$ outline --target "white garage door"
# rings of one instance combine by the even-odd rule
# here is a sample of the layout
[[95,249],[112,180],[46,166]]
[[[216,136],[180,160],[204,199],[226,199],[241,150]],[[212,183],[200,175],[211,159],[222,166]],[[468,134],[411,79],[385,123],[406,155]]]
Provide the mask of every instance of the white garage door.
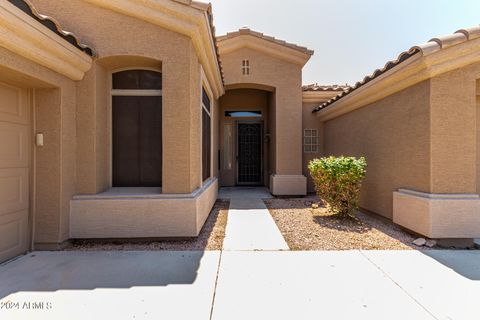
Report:
[[0,82],[0,262],[4,261],[23,253],[28,249],[29,237],[29,195],[30,157],[31,113],[29,91],[25,89],[16,88]]

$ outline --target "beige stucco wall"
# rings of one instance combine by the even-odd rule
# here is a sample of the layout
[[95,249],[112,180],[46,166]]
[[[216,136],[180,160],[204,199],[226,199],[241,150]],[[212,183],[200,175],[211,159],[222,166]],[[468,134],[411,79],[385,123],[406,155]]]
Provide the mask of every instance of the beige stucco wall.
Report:
[[477,124],[476,129],[476,180],[476,193],[480,195],[480,124],[480,80],[477,80],[476,91],[476,120]]
[[477,189],[476,173],[477,163],[476,151],[477,147],[477,139],[476,135],[477,127],[476,114],[477,110],[476,103],[476,80],[480,78],[480,64],[472,65],[432,78],[431,85],[431,193],[476,193]]
[[374,103],[333,119],[324,123],[324,150],[326,155],[365,156],[368,164],[367,175],[362,188],[360,205],[364,208],[390,218],[392,217],[393,192],[399,188],[403,188],[426,192],[431,192],[430,177],[430,81],[425,81]]
[[[110,186],[110,116],[111,110],[109,89],[111,71],[124,68],[156,68],[163,72],[163,108],[164,163],[163,192],[187,194],[202,187],[201,174],[201,145],[196,138],[200,136],[200,97],[202,76],[199,62],[189,38],[144,22],[92,6],[82,1],[70,1],[67,7],[58,2],[34,0],[33,4],[39,12],[56,17],[65,29],[74,31],[76,35],[95,49],[99,55],[82,81],[75,82],[48,69],[25,59],[0,47],[0,81],[33,90],[34,132],[43,132],[45,145],[34,149],[32,172],[32,218],[36,248],[53,248],[70,237],[70,202],[75,194],[97,194]],[[191,228],[198,232],[209,213],[216,196],[216,182],[205,191],[204,200],[198,202],[193,212]],[[213,145],[217,146],[218,132],[215,116],[218,120],[218,102],[212,96],[213,108]],[[212,174],[217,177],[216,151],[212,151]],[[181,220],[171,219],[173,223],[181,224]],[[98,28],[98,21],[102,21],[102,28]]]
[[197,237],[217,198],[218,190],[218,180],[214,178],[207,181],[203,187],[192,194],[178,195],[151,195],[144,197],[107,197],[99,195],[91,195],[75,196],[71,203],[71,220],[70,237],[74,239],[91,238],[138,238]]
[[31,174],[31,190],[32,198],[31,215],[33,215],[34,242],[38,245],[49,243],[60,243],[68,238],[69,212],[69,201],[75,192],[76,170],[75,151],[76,147],[75,140],[76,133],[75,118],[75,83],[69,79],[21,57],[5,49],[0,48],[0,81],[6,82],[16,86],[31,88],[33,93],[33,131],[44,133],[44,147],[33,147],[33,162]]
[[[279,59],[249,48],[244,47],[226,54],[221,55],[222,64],[225,74],[225,80],[227,87],[231,86],[252,85],[263,86],[274,89],[275,111],[270,114],[275,121],[275,138],[270,142],[274,144],[275,155],[274,163],[275,173],[283,175],[302,175],[302,167],[301,133],[302,129],[302,91],[301,87],[302,77],[302,66]],[[250,63],[250,75],[242,75],[241,65],[243,59],[248,59]],[[289,128],[283,131],[279,128]]]
[[[120,68],[146,67],[144,63],[135,57],[146,57],[159,63],[163,76],[163,95],[162,99],[163,119],[163,193],[189,193],[201,186],[200,146],[196,138],[200,133],[200,100],[201,76],[200,65],[191,41],[188,37],[179,34],[136,19],[97,7],[80,0],[72,0],[67,7],[63,3],[46,0],[34,0],[33,3],[40,12],[56,17],[65,29],[72,30],[85,42],[94,47],[98,55],[98,62],[104,70],[97,66],[92,69],[84,80],[78,84],[78,96],[83,98],[78,100],[77,109],[84,115],[78,118],[77,125],[79,132],[78,153],[83,154],[85,159],[79,158],[78,190],[85,194],[94,194],[105,189],[110,183],[110,176],[104,173],[110,171],[109,151],[110,147],[109,128],[104,121],[109,118],[109,98],[104,96],[106,84],[105,80],[110,77],[110,72]],[[102,27],[98,29],[98,21],[102,21]],[[130,60],[118,56],[131,56]]]

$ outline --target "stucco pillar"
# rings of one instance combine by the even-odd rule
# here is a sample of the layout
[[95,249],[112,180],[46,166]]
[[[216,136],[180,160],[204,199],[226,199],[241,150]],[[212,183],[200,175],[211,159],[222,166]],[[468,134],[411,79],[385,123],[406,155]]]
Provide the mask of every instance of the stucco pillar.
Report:
[[452,72],[431,79],[430,105],[431,111],[431,193],[457,194],[476,193],[476,139],[476,83],[470,76],[461,70]]
[[35,207],[34,214],[35,228],[34,239],[37,249],[53,247],[69,238],[69,202],[75,192],[76,170],[76,140],[75,111],[75,86],[73,82],[66,81],[63,87],[58,89],[36,89],[35,94],[35,112],[36,132],[44,133],[44,147],[36,147],[35,154],[36,159],[35,166]]
[[179,52],[172,62],[168,60],[163,62],[163,132],[163,170],[162,193],[167,194],[179,194],[190,193],[200,186],[200,163],[201,159],[200,148],[200,114],[201,110],[200,99],[200,68],[192,50],[185,52]]
[[274,122],[275,120],[275,172],[270,178],[270,184],[271,192],[275,195],[305,195],[307,191],[307,180],[302,171],[302,94],[300,84],[286,88],[277,88],[275,95],[276,100]]
[[76,103],[76,111],[77,145],[78,153],[76,161],[77,163],[77,178],[76,194],[95,194],[106,190],[109,184],[108,175],[109,170],[108,159],[110,144],[108,130],[108,101],[107,96],[110,95],[110,91],[107,87],[107,72],[101,66],[94,64],[92,68],[86,73],[83,80],[77,82]]

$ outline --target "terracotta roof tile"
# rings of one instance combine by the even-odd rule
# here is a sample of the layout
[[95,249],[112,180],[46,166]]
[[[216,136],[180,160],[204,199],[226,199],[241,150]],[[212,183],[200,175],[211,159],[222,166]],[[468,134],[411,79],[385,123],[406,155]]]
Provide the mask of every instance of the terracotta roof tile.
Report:
[[331,91],[340,91],[342,92],[347,90],[351,88],[348,84],[342,85],[321,85],[314,83],[316,84],[311,84],[302,86],[302,90],[306,92]]
[[90,47],[82,43],[77,36],[70,32],[63,30],[60,24],[54,19],[50,17],[38,13],[31,3],[27,0],[8,0],[8,1],[31,17],[58,35],[66,41],[80,50],[93,57],[95,54],[94,50]]
[[388,61],[383,68],[375,70],[372,74],[368,75],[362,80],[358,82],[352,87],[343,92],[326,102],[315,108],[312,112],[317,112],[323,109],[346,96],[396,66],[415,55],[420,54],[424,57],[449,47],[471,40],[475,39],[480,37],[480,25],[471,28],[461,29],[452,34],[431,39],[426,43],[411,47],[410,49],[401,53],[396,60]]
[[239,31],[230,32],[225,35],[217,37],[218,41],[222,41],[243,35],[248,35],[252,36],[268,41],[278,44],[309,55],[313,55],[314,51],[302,46],[301,46],[278,39],[250,29],[245,27],[238,30]]

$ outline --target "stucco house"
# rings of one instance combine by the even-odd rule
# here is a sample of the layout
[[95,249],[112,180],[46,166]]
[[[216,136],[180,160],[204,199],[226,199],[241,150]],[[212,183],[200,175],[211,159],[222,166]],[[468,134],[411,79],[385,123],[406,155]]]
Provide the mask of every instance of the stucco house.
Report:
[[480,163],[479,159],[480,55],[480,27],[466,29],[412,48],[354,86],[302,85],[302,70],[314,51],[244,28],[217,38],[210,5],[190,0],[159,0],[129,1],[105,0],[0,0],[0,262],[31,249],[57,249],[70,239],[93,238],[145,238],[194,237],[198,235],[216,199],[219,187],[244,185],[267,186],[274,195],[302,196],[314,190],[306,168],[309,160],[331,154],[365,156],[370,165],[360,201],[363,208],[384,216],[412,231],[433,238],[471,238],[480,236]]

